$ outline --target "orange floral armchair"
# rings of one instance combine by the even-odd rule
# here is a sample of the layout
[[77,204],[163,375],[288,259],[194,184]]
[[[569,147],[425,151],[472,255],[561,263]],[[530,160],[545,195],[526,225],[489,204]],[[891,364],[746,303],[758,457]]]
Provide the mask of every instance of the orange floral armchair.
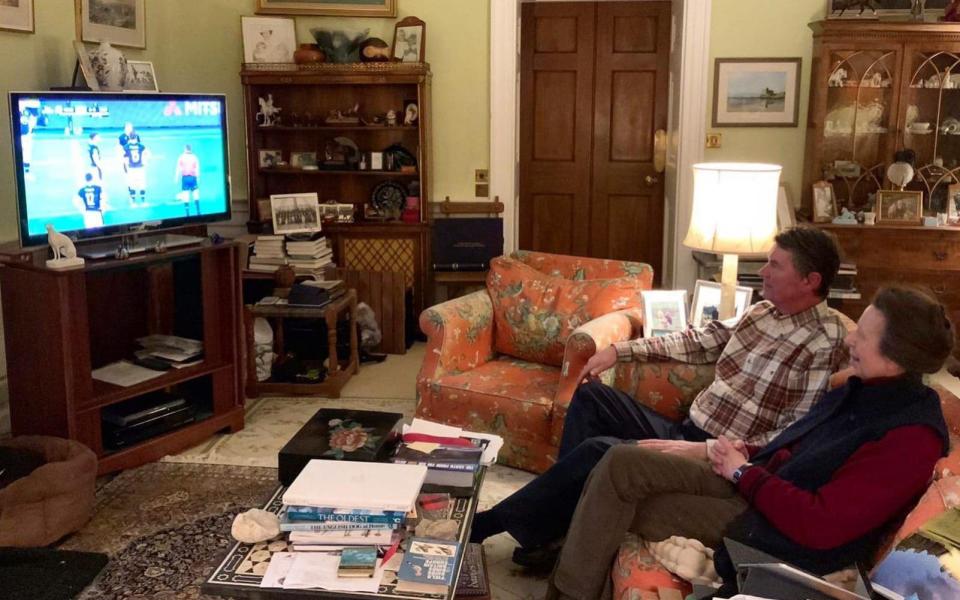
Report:
[[641,291],[652,288],[653,267],[643,263],[586,258],[523,251],[492,260],[486,289],[428,308],[420,316],[420,328],[428,336],[426,354],[417,379],[418,405],[417,416],[477,431],[496,433],[505,439],[499,462],[534,472],[544,472],[555,460],[567,407],[577,384],[576,377],[592,354],[612,343],[638,336],[642,326]]

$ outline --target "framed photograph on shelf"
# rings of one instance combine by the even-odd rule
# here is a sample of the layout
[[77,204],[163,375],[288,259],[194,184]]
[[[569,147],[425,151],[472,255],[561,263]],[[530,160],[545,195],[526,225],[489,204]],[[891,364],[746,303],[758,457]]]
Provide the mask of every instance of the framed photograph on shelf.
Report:
[[262,149],[258,153],[259,167],[262,168],[274,168],[282,165],[282,150]]
[[34,33],[34,0],[7,0],[5,1],[0,1],[0,30],[4,30],[28,33]]
[[306,15],[319,16],[381,17],[395,17],[397,0],[363,0],[354,2],[339,0],[256,0],[256,14],[263,14]]
[[812,184],[813,192],[813,221],[820,223],[831,222],[833,218],[837,216],[838,212],[833,188],[831,183],[827,181],[819,181]]
[[923,221],[923,193],[919,191],[911,191],[881,190],[877,192],[876,220],[877,224],[910,226],[911,225],[921,225]]
[[145,0],[75,0],[78,39],[89,42],[97,42],[106,41],[113,45],[140,48],[146,48],[145,7]]
[[426,25],[424,21],[412,16],[407,17],[396,23],[391,55],[395,61],[417,63],[425,62],[425,33]]
[[244,58],[244,63],[293,63],[293,54],[297,47],[294,26],[294,19],[290,18],[270,17],[253,17],[243,16],[241,18]]
[[290,157],[290,166],[294,168],[298,168],[302,169],[307,168],[313,168],[317,167],[317,153],[310,151],[305,151],[301,152],[291,152]]
[[[80,41],[74,41],[73,43],[77,56],[79,69],[84,81],[91,91],[100,91],[100,86],[98,80],[85,45]],[[78,84],[75,80],[74,85]]]
[[717,58],[715,62],[713,112],[712,127],[796,127],[799,121],[799,113],[801,58]]
[[650,290],[641,292],[643,301],[644,318],[643,337],[658,337],[685,330],[687,325],[686,290]]
[[304,193],[300,194],[275,194],[270,196],[274,234],[286,234],[319,231],[321,226],[319,201],[317,193]]
[[[696,280],[689,318],[690,325],[694,327],[704,327],[711,321],[719,319],[719,310],[721,294],[721,283],[705,280]],[[735,290],[735,318],[740,319],[750,306],[753,291],[751,287],[737,286]]]
[[127,60],[127,72],[124,80],[123,91],[134,91],[159,92],[159,89],[152,62],[146,61],[137,61]]

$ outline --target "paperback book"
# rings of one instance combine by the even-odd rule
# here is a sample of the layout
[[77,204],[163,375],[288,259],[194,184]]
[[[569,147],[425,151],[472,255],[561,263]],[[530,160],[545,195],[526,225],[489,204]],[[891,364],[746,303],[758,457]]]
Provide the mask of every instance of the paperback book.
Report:
[[452,584],[460,546],[457,542],[415,537],[411,539],[409,548],[405,554],[397,576],[398,581],[395,588],[397,592],[411,592],[429,594],[445,594]]

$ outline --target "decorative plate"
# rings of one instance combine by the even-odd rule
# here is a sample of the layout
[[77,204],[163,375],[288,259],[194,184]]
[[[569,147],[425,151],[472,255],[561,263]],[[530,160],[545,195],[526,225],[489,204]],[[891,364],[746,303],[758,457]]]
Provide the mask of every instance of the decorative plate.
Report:
[[381,216],[395,217],[399,215],[404,205],[405,199],[407,195],[407,190],[403,185],[395,181],[384,181],[376,186],[371,195],[371,203]]

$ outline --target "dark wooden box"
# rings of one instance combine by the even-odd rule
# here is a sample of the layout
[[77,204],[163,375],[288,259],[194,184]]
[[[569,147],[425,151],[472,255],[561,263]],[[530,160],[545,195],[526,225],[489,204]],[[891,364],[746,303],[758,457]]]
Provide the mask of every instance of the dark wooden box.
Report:
[[310,459],[323,459],[377,462],[386,460],[400,436],[403,414],[345,409],[320,409],[280,451],[278,456],[279,480],[285,486],[289,486]]

